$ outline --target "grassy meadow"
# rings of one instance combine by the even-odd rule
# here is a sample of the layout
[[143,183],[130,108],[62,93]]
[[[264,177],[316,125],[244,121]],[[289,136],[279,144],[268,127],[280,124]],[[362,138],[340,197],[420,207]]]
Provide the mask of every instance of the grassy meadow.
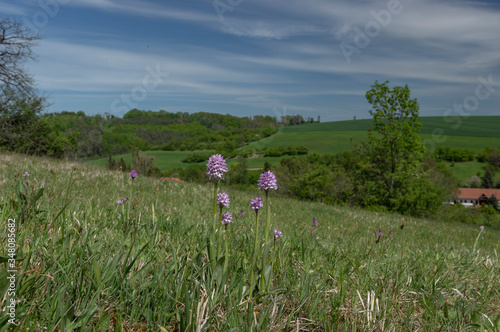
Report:
[[[249,208],[250,199],[262,194],[255,185],[255,191],[239,192],[219,186],[220,193],[228,190],[234,222],[225,230],[212,231],[214,186],[172,182],[138,176],[134,181],[126,174],[85,165],[2,153],[0,157],[1,257],[7,257],[7,224],[9,219],[16,219],[16,321],[17,327],[8,324],[9,317],[3,312],[0,318],[0,330],[39,331],[402,331],[500,331],[500,266],[499,261],[500,229],[411,218],[344,207],[304,202],[282,198],[270,193],[271,229],[283,231],[283,237],[264,242],[265,212],[259,214],[258,252],[254,252],[256,230],[255,213]],[[5,294],[8,286],[6,262],[2,258],[0,266],[0,305],[5,308],[8,298]],[[319,222],[315,232],[312,222],[314,216]],[[128,201],[117,204],[125,195]],[[250,292],[250,280],[255,282]]]
[[[453,163],[447,162],[448,165],[451,166],[453,173],[457,178],[459,180],[463,183],[474,176],[482,177],[486,168],[488,164],[485,162],[471,161],[466,162],[461,162]],[[494,177],[496,184],[500,179],[500,172],[498,171]]]

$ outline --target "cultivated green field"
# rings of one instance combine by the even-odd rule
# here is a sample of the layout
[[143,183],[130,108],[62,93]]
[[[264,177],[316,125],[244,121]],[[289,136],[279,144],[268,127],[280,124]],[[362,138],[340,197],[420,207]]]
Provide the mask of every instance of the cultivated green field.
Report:
[[[256,151],[267,147],[294,146],[299,146],[303,145],[309,148],[310,153],[329,153],[334,154],[349,150],[367,140],[366,130],[370,127],[371,120],[351,120],[343,121],[308,124],[299,126],[284,127],[276,134],[248,145],[244,149],[252,149]],[[480,152],[487,146],[500,146],[500,117],[477,116],[468,118],[452,117],[444,119],[440,117],[425,117],[421,119],[422,127],[420,136],[425,140],[427,149],[431,151],[440,146],[470,149]],[[147,154],[155,156],[155,160],[159,169],[164,171],[170,168],[185,167],[190,164],[182,163],[181,160],[194,152],[184,151],[148,151]],[[456,175],[460,180],[464,181],[479,172],[484,173],[484,168],[478,163],[466,163],[453,169]],[[273,165],[278,164],[282,157],[259,157],[247,159],[249,169],[263,168],[264,163],[268,161]],[[116,161],[122,157],[126,162],[131,164],[132,159],[131,154],[113,156]],[[108,159],[102,159],[87,162],[91,165],[105,166]],[[238,161],[233,159],[227,162],[231,164]],[[462,121],[458,129],[452,128]]]
[[[370,127],[372,120],[354,120],[320,123],[307,124],[299,126],[293,126],[282,128],[279,133],[249,145],[249,147],[275,147],[291,145],[306,145],[312,152],[323,153],[338,153],[352,148],[353,145],[358,145],[367,139],[366,132]],[[454,148],[463,148],[481,151],[487,146],[500,146],[500,117],[477,116],[465,119],[458,117],[450,117],[445,120],[441,117],[421,117],[422,126],[419,134],[427,144],[428,149],[432,149],[438,146],[448,146]],[[453,128],[461,122],[458,128]]]
[[[456,136],[491,137],[500,137],[500,116],[474,116],[469,118],[457,117],[421,117],[422,126],[420,132],[422,134],[431,134],[442,133],[443,135]],[[282,131],[287,132],[316,131],[366,131],[371,127],[372,119],[364,119],[362,120],[353,120],[319,123],[307,124],[299,126],[291,126],[283,128]]]
[[[16,267],[15,294],[15,321],[20,327],[11,330],[52,331],[220,331],[224,330],[255,331],[433,331],[500,331],[500,264],[498,259],[500,231],[486,227],[482,233],[478,226],[445,223],[366,211],[344,207],[302,202],[277,197],[271,191],[271,228],[282,230],[284,237],[264,243],[265,212],[260,217],[259,254],[254,256],[255,214],[249,207],[250,199],[264,193],[229,191],[234,219],[226,232],[228,245],[211,231],[213,186],[160,181],[140,176],[133,181],[127,174],[81,165],[0,153],[0,195],[2,239],[6,239],[8,219],[15,219]],[[2,259],[0,266],[0,304],[6,306],[7,275],[6,262]],[[3,311],[0,317],[0,331],[6,331],[9,317]],[[250,300],[249,285],[253,272],[258,285]],[[6,241],[2,240],[1,257],[8,257]],[[311,220],[314,216],[320,221],[314,233]],[[124,196],[129,199],[122,206],[115,203]],[[383,234],[377,243],[375,234],[380,228]],[[38,199],[39,188],[45,188]],[[253,256],[257,267],[252,268]]]

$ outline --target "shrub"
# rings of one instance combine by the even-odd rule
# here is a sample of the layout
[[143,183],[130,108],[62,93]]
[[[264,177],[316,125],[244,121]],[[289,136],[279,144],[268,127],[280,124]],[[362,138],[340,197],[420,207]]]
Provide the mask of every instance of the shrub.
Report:
[[137,150],[132,151],[133,164],[132,162],[133,169],[137,172],[142,175],[151,176],[159,176],[161,172],[158,169],[155,164],[154,157],[145,154]]
[[308,153],[308,148],[304,146],[295,147],[293,146],[280,146],[282,147],[274,148],[266,148],[264,151],[264,156],[267,157],[280,157],[284,155],[289,155],[291,156],[299,154],[299,155],[303,155]]
[[265,127],[259,132],[259,136],[262,138],[268,137],[276,133],[277,133],[277,128],[273,127]]
[[63,157],[67,151],[76,149],[76,145],[73,137],[66,137],[60,130],[58,122],[52,118],[52,115],[42,114],[46,107],[46,101],[44,97],[14,94],[10,97],[11,92],[3,90],[0,93],[0,99],[11,99],[6,103],[1,103],[0,108],[0,150],[12,151],[35,155],[47,155],[59,158]]
[[487,157],[486,159],[487,161],[495,170],[500,168],[500,152],[496,151],[491,151]]
[[210,156],[210,154],[207,154],[195,153],[193,154],[187,155],[186,157],[181,160],[181,162],[186,163],[193,163],[206,162]]
[[481,179],[478,175],[471,177],[470,179],[466,180],[465,185],[466,187],[473,188],[480,188],[481,184]]
[[477,156],[475,151],[468,149],[455,149],[450,147],[446,147],[440,146],[435,150],[434,155],[435,159],[438,161],[459,162],[463,162],[470,161],[474,160]]

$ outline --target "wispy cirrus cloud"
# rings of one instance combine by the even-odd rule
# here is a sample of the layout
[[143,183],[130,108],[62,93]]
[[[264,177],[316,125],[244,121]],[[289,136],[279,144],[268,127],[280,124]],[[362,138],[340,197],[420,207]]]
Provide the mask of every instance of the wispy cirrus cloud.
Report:
[[7,15],[5,16],[16,15],[26,15],[27,13],[25,9],[18,5],[12,3],[8,3],[4,1],[0,1],[0,14]]
[[[35,51],[40,54],[39,63],[29,65],[43,89],[53,93],[54,97],[69,105],[72,95],[76,103],[86,103],[84,95],[92,96],[93,109],[107,109],[110,99],[129,90],[143,78],[145,67],[158,65],[169,75],[159,87],[150,93],[141,107],[230,112],[245,114],[267,110],[278,105],[287,105],[288,109],[321,114],[323,119],[351,118],[353,113],[359,114],[366,110],[365,92],[375,80],[391,82],[400,85],[409,84],[413,94],[422,102],[424,110],[435,111],[463,98],[477,83],[477,76],[491,73],[496,81],[500,81],[500,45],[497,41],[500,28],[500,8],[495,2],[400,0],[401,11],[388,17],[380,18],[396,0],[384,1],[341,0],[337,1],[313,0],[242,1],[220,19],[211,0],[199,0],[190,2],[150,0],[140,2],[129,0],[70,0],[44,31],[46,35]],[[344,42],[355,46],[356,27],[364,31],[368,22],[379,22],[376,18],[389,20],[376,35],[370,37],[370,43],[353,54],[351,63],[347,63],[339,44]],[[37,0],[20,0],[8,10],[28,16],[40,8]],[[494,94],[487,102],[481,103],[481,111],[492,115],[500,94]]]

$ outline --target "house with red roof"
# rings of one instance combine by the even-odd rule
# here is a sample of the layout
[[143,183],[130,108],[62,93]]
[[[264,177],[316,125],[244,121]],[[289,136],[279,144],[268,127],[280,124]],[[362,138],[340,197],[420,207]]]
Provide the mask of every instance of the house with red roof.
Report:
[[[500,189],[493,189],[471,188],[459,188],[458,195],[455,201],[456,203],[460,203],[466,206],[471,206],[476,205],[487,204],[491,196],[493,196],[498,200],[500,200]],[[500,201],[499,203],[499,209],[500,207]]]

